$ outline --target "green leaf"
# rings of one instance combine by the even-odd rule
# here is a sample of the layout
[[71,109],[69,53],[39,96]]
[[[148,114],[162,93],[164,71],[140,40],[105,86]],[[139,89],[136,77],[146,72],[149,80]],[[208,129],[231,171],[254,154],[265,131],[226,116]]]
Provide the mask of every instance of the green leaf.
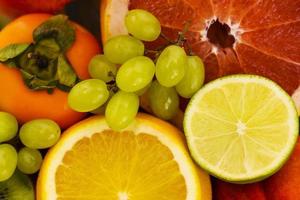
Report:
[[62,91],[67,92],[69,92],[72,88],[73,87],[66,86],[58,83],[56,86],[56,87]]
[[63,85],[70,87],[74,86],[76,82],[77,77],[76,74],[65,58],[64,55],[61,54],[58,58],[57,65],[57,72],[56,76],[60,84]]
[[20,70],[24,81],[27,86],[28,87],[33,90],[43,90],[47,89],[47,90],[55,88],[57,84],[57,80],[42,80],[38,78],[34,75],[27,72],[21,69]]
[[43,56],[47,57],[49,59],[55,59],[59,56],[61,49],[60,47],[55,40],[56,39],[50,38],[48,39],[44,39],[38,42],[35,46],[35,53],[36,53]]
[[8,67],[13,68],[18,67],[17,63],[15,59],[9,59],[3,63]]
[[[18,60],[18,67],[31,74],[43,80],[52,80],[54,79],[56,74],[57,58],[59,54],[59,52],[57,52],[57,48],[54,48],[54,49],[50,46],[46,46],[39,43],[35,45],[33,45],[27,49],[25,53],[20,56]],[[49,43],[48,39],[46,42]],[[55,47],[55,44],[51,44],[54,45]],[[43,42],[42,40],[41,43]]]
[[68,20],[68,17],[64,15],[57,15],[52,17],[48,20],[35,29],[33,33],[33,37],[35,42],[38,42],[44,39],[49,38],[54,38],[59,45],[62,51],[64,52],[71,47],[73,43],[75,40],[75,30],[74,28]]
[[33,75],[29,73],[24,70],[20,69],[21,72],[24,80],[26,81],[30,80],[29,81],[34,78],[34,75]]
[[23,43],[24,44],[12,44],[5,47],[1,49],[0,50],[0,62],[4,62],[10,59],[12,59],[23,53],[30,45],[31,44],[27,44]]

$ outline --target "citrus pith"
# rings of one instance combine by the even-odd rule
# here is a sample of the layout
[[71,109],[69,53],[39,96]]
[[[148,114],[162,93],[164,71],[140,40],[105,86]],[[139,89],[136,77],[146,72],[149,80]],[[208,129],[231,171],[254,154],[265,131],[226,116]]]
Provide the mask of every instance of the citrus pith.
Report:
[[130,200],[143,199],[143,200],[164,199],[208,200],[211,199],[210,181],[208,175],[199,169],[190,158],[183,139],[181,133],[176,129],[162,121],[144,114],[139,114],[134,123],[128,128],[121,132],[115,132],[110,129],[106,123],[104,117],[98,116],[92,117],[77,124],[69,129],[63,134],[62,138],[50,151],[47,155],[40,172],[38,180],[37,193],[37,199],[41,200],[66,199],[76,196],[77,198],[86,200],[93,199],[98,199],[121,200],[126,199]]

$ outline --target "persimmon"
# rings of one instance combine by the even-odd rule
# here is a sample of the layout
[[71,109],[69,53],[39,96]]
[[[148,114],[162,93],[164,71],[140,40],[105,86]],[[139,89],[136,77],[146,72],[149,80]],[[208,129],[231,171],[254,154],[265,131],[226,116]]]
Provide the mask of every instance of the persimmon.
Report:
[[[12,113],[17,118],[20,123],[23,123],[36,118],[48,118],[54,120],[64,129],[83,118],[85,114],[73,111],[67,104],[67,92],[54,88],[50,94],[48,90],[35,90],[31,89],[26,85],[19,68],[11,67],[2,63],[0,66],[0,89],[1,93],[0,104],[0,110]],[[99,53],[100,49],[97,41],[92,34],[78,24],[71,22],[72,27],[74,28],[75,38],[71,46],[66,50],[65,54],[68,61],[77,75],[78,79],[84,79],[89,78],[88,69],[88,63],[93,56]],[[49,19],[53,15],[43,14],[28,14],[16,19],[6,26],[0,33],[0,49],[12,44],[29,43],[33,43],[33,33],[36,28]]]

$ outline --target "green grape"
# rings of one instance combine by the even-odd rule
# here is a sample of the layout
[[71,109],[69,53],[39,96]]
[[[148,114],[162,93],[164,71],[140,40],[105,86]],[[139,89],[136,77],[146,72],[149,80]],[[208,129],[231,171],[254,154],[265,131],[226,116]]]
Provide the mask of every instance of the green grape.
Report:
[[104,55],[97,55],[93,57],[90,62],[88,68],[90,76],[95,79],[99,79],[102,80],[107,83],[115,79],[115,78],[117,71],[117,66],[109,61]]
[[158,81],[154,81],[148,91],[149,100],[150,106],[154,114],[160,118],[165,120],[169,120],[174,117],[177,113],[179,108],[179,98],[176,92],[175,88],[173,88],[165,87],[159,84]]
[[135,92],[136,95],[141,96],[145,93],[147,92],[151,85],[151,83],[148,84],[148,85],[141,89]]
[[92,111],[91,112],[91,113],[99,115],[104,115],[105,113],[106,107],[109,101],[115,93],[113,89],[109,90],[109,97],[105,104]]
[[26,146],[33,149],[43,149],[48,148],[56,144],[60,137],[61,132],[60,128],[57,123],[51,120],[47,119],[37,119],[28,122],[24,124],[21,128],[19,133],[19,137],[22,143]]
[[33,174],[37,172],[40,168],[42,163],[42,156],[39,150],[33,149],[26,147],[25,147],[21,149],[18,154],[18,159],[17,166],[20,171],[26,174]]
[[105,113],[106,120],[109,126],[114,130],[119,131],[125,128],[133,122],[136,115],[138,111],[139,105],[139,100],[138,96],[133,93],[128,93],[123,91],[119,91],[112,97],[107,105]]
[[133,37],[126,35],[120,35],[112,38],[107,41],[104,45],[104,54],[107,59],[111,62],[117,64],[122,64],[128,60],[134,57],[138,56],[142,56],[144,53],[144,44],[139,40]]
[[10,178],[13,174],[16,168],[17,164],[17,153],[15,149],[12,145],[8,144],[1,144],[0,147],[0,181],[4,181]]
[[153,15],[149,12],[144,10],[139,9],[135,9],[130,11],[129,11],[125,18],[125,24],[128,31],[131,34],[135,37],[141,40],[146,41],[152,41],[156,40],[159,36],[161,31],[161,26],[159,20]]
[[160,84],[166,87],[172,87],[179,83],[184,76],[187,63],[187,57],[185,52],[184,49],[178,46],[174,45],[170,45],[164,49],[158,58],[156,65],[156,77]]
[[203,84],[205,75],[204,66],[204,65],[201,59],[197,56],[188,56],[188,65],[187,65],[185,74],[182,80],[176,85],[176,89],[179,95],[185,98],[190,98],[200,89]]
[[18,129],[18,123],[15,117],[9,113],[5,112],[0,112],[0,143],[3,142],[5,142],[11,139],[16,136]]
[[107,100],[109,96],[109,92],[108,90],[105,82],[101,80],[97,79],[89,79],[78,83],[72,88],[68,96],[68,103],[71,108],[76,111],[81,112],[88,112],[93,110],[99,107],[104,104]]
[[147,86],[152,80],[154,76],[155,72],[155,66],[153,62],[150,58],[143,56],[139,56],[126,61],[119,69],[116,79],[117,86],[122,90],[128,92],[135,92]]

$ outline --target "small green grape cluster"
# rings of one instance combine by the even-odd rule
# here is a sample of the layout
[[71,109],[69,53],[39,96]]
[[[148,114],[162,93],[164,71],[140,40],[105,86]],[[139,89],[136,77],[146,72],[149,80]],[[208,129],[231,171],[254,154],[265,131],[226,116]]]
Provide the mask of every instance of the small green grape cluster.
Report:
[[[60,128],[54,121],[46,119],[38,119],[30,121],[26,123],[21,126],[20,130],[18,130],[19,126],[16,118],[12,114],[5,112],[0,112],[0,177],[0,181],[4,181],[10,178],[13,174],[16,168],[25,174],[34,174],[39,170],[42,163],[42,155],[38,149],[43,149],[48,148],[52,146],[57,142],[60,137],[61,132]],[[17,153],[16,147],[9,143],[17,137],[17,134],[22,143],[25,147],[20,148]]]
[[85,80],[79,83],[72,88],[69,94],[68,99],[69,106],[76,111],[80,112],[105,113],[106,121],[111,128],[118,131],[125,128],[134,120],[139,108],[139,97],[147,91],[151,108],[154,114],[162,119],[169,120],[178,112],[179,106],[179,95],[186,98],[190,98],[202,85],[204,80],[204,67],[200,58],[196,56],[187,56],[185,51],[182,47],[173,44],[166,47],[157,58],[156,63],[148,57],[144,56],[145,48],[142,41],[150,42],[155,40],[161,35],[161,26],[159,21],[154,15],[144,10],[136,9],[128,12],[125,18],[125,24],[130,35],[120,35],[110,38],[104,45],[104,55],[97,55],[90,61],[89,68],[89,72],[92,79]]

